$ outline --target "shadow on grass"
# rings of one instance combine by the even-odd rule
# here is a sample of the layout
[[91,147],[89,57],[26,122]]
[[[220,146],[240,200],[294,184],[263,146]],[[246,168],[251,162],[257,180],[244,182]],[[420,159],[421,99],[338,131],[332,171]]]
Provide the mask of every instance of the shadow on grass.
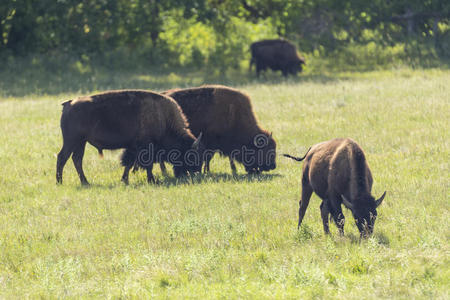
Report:
[[82,65],[77,61],[69,61],[65,64],[34,63],[25,60],[12,62],[0,70],[0,97],[23,97],[35,95],[47,95],[76,94],[83,95],[99,91],[119,89],[145,89],[159,91],[175,88],[182,88],[198,86],[205,84],[222,84],[237,87],[250,84],[277,85],[282,84],[297,84],[303,82],[317,82],[322,83],[346,79],[340,75],[333,76],[321,74],[300,74],[296,77],[291,76],[285,79],[279,72],[269,71],[259,78],[252,72],[237,70],[230,70],[222,74],[216,70],[191,70],[181,69],[161,70],[153,68],[136,70],[110,69],[93,65]]
[[159,185],[168,187],[181,184],[193,184],[210,183],[233,182],[239,182],[248,183],[269,181],[283,176],[279,174],[237,174],[235,175],[227,173],[211,173],[207,174],[197,174],[193,176],[183,177],[185,178],[166,177]]
[[251,84],[277,85],[284,84],[298,84],[304,82],[311,82],[324,83],[352,79],[342,72],[369,72],[382,69],[391,69],[396,66],[406,65],[415,68],[450,68],[450,60],[439,59],[434,53],[410,57],[400,50],[400,54],[392,53],[387,50],[379,54],[377,50],[358,47],[351,48],[334,53],[326,57],[311,56],[308,64],[304,71],[296,77],[291,76],[284,78],[279,71],[275,72],[269,70],[262,73],[260,78],[256,78],[255,70],[242,69],[238,70],[228,69],[224,71],[216,67],[208,66],[201,69],[197,68],[173,68],[164,67],[164,62],[160,62],[161,67],[157,67],[148,61],[131,60],[125,59],[121,56],[116,59],[95,59],[85,55],[57,54],[31,54],[26,57],[5,57],[0,68],[0,97],[22,97],[36,95],[49,95],[72,94],[84,95],[99,91],[118,89],[145,89],[157,91],[161,91],[173,88],[181,88],[197,86],[204,84],[220,84],[238,87]]
[[180,178],[171,177],[163,177],[157,178],[157,182],[155,184],[147,183],[146,179],[144,180],[135,180],[134,183],[132,178],[130,178],[130,184],[126,185],[120,181],[104,185],[95,183],[92,183],[88,185],[78,185],[76,190],[83,190],[92,188],[107,189],[114,189],[121,186],[125,187],[136,188],[145,186],[154,187],[171,187],[183,185],[191,185],[207,183],[221,183],[225,182],[248,183],[252,183],[269,181],[283,176],[279,174],[240,174],[234,175],[226,173],[210,173],[208,174],[197,174],[192,176],[188,176]]
[[[192,176],[188,176],[180,178],[170,177],[165,177],[157,180],[156,186],[163,187],[171,187],[181,185],[187,185],[209,183],[235,182],[238,183],[248,183],[269,181],[276,178],[283,177],[279,174],[237,174],[235,175],[227,173],[211,173],[207,174],[196,174]],[[130,186],[136,186],[148,185],[148,182],[138,182]]]
[[335,243],[345,243],[350,242],[350,244],[365,244],[371,242],[375,242],[373,243],[387,247],[391,246],[390,245],[390,242],[389,237],[385,234],[381,232],[376,232],[371,236],[367,238],[361,238],[359,234],[355,234],[350,232],[342,236],[338,235],[333,236],[333,235],[326,236],[332,238]]

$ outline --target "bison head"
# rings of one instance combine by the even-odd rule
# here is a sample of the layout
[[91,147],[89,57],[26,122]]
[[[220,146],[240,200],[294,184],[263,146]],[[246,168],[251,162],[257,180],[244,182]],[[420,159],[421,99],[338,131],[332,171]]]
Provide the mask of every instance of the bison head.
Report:
[[289,66],[289,72],[294,75],[298,75],[297,74],[299,71],[301,73],[303,69],[303,65],[306,65],[305,60],[302,58],[298,58],[296,61]]
[[341,194],[344,205],[351,210],[355,220],[357,226],[361,236],[365,238],[369,237],[373,232],[375,222],[377,215],[376,208],[381,204],[386,194],[386,190],[381,197],[377,201],[370,195],[354,200],[356,201],[351,202],[343,195]]
[[272,133],[262,132],[256,135],[251,143],[248,148],[243,149],[241,154],[236,158],[243,163],[245,167],[247,172],[255,172],[268,171],[276,168],[276,143],[271,134]]
[[167,155],[166,160],[173,164],[173,169],[175,177],[180,177],[185,175],[189,172],[190,173],[200,172],[203,161],[203,155],[204,147],[201,142],[202,134],[201,132],[197,139],[191,136],[187,136],[182,139],[182,141],[175,145],[173,145],[173,149],[169,151]]
[[258,166],[261,171],[267,171],[272,170],[276,168],[276,143],[272,136],[272,132],[271,134],[267,135],[268,142],[267,146],[259,150],[262,152],[262,158],[261,162]]

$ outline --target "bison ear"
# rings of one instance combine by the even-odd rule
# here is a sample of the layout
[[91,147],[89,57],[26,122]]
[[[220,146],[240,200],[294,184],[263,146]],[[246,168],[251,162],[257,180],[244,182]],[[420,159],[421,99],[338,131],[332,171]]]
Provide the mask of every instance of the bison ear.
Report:
[[350,209],[353,209],[353,205],[345,196],[341,194],[341,197],[345,206]]
[[386,190],[381,197],[377,200],[375,202],[377,208],[382,202],[386,194]]
[[269,137],[272,138],[273,133],[271,131]]
[[203,133],[201,132],[196,140],[193,142],[192,147],[192,148],[196,150],[200,147],[199,146],[202,136]]

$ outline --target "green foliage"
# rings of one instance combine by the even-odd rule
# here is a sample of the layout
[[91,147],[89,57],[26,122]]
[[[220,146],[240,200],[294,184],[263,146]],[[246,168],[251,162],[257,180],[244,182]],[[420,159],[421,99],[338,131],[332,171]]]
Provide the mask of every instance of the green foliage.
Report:
[[312,239],[316,236],[313,231],[311,227],[306,224],[304,224],[304,225],[300,227],[295,236],[295,240],[301,243]]
[[449,26],[450,6],[447,2],[438,0],[422,1],[385,1],[353,0],[341,1],[319,0],[290,0],[286,1],[260,0],[228,0],[224,1],[206,0],[182,1],[178,0],[152,1],[139,0],[125,1],[87,0],[83,1],[65,0],[7,0],[0,3],[0,58],[12,56],[26,56],[40,54],[51,56],[67,55],[80,57],[84,56],[110,67],[131,68],[144,64],[152,68],[169,68],[182,67],[198,69],[207,66],[211,73],[221,74],[230,69],[240,68],[244,60],[248,60],[248,48],[251,42],[265,38],[284,37],[295,42],[302,53],[317,53],[330,56],[339,52],[343,58],[348,47],[361,47],[374,43],[380,48],[390,48],[404,45],[406,58],[427,56],[431,51],[434,57],[449,58],[450,48]]

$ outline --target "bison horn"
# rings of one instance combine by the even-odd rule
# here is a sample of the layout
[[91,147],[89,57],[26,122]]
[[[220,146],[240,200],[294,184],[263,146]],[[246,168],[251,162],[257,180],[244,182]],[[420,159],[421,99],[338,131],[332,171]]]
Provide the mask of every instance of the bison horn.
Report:
[[201,132],[196,140],[193,142],[192,147],[194,149],[198,149],[202,136],[203,133]]
[[341,194],[342,199],[345,206],[350,209],[353,209],[353,205],[345,196]]
[[381,197],[377,200],[375,202],[377,208],[382,202],[386,194],[386,190]]

